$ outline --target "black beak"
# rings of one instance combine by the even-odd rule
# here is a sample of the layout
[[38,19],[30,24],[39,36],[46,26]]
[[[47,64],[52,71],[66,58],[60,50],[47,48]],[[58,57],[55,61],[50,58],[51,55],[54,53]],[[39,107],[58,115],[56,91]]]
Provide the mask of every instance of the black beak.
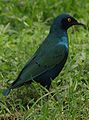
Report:
[[84,27],[85,29],[86,27],[86,25],[82,23],[76,21],[74,24],[75,25],[79,25]]
[[85,27],[86,25],[82,23],[77,22],[76,25],[80,25]]

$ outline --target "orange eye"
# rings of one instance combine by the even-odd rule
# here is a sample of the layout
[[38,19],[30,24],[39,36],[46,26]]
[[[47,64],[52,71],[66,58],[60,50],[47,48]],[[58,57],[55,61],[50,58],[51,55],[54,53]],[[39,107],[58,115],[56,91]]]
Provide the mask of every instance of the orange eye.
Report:
[[66,19],[69,21],[67,22],[71,22],[71,18]]

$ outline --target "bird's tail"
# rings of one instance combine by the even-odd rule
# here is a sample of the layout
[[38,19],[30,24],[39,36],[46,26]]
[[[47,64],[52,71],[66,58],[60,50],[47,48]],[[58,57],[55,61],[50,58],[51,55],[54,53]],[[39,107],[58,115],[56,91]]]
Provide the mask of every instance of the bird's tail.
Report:
[[7,89],[3,91],[3,95],[6,96],[10,93],[11,89],[12,88],[7,88]]

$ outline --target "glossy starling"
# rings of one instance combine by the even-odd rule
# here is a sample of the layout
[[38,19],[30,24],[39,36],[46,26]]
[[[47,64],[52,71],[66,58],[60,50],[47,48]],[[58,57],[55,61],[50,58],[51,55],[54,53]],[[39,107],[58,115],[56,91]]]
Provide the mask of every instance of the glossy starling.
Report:
[[84,26],[84,24],[77,22],[77,20],[68,14],[61,14],[55,18],[53,23],[50,29],[48,36],[46,38],[37,50],[33,56],[27,63],[22,70],[15,81],[13,82],[9,88],[5,90],[3,94],[5,95],[5,96],[9,94],[12,89],[17,88],[25,84],[25,83],[28,84],[33,82],[31,81],[35,81],[39,83],[43,86],[45,86],[48,90],[51,84],[51,81],[56,78],[62,69],[63,68],[68,56],[69,43],[68,42],[68,36],[67,32],[68,28],[72,26],[73,25],[80,25]]

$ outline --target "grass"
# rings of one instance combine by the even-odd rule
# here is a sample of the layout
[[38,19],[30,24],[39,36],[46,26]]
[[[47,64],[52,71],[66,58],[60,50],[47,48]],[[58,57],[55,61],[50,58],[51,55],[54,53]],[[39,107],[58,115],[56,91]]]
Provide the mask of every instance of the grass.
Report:
[[[88,0],[84,1],[84,0],[79,1],[73,0],[60,1],[54,0],[48,0],[50,1],[45,0],[39,1],[41,0],[21,0],[1,0],[0,3],[0,89],[0,115],[4,114],[5,117],[6,113],[11,114],[15,114],[17,120],[89,120],[89,24],[88,26],[89,20],[89,4]],[[17,76],[25,64],[28,59],[30,58],[47,35],[51,25],[53,18],[60,14],[65,12],[69,13],[73,16],[79,21],[84,22],[88,27],[85,29],[81,27],[73,27],[68,30],[69,41],[70,45],[69,46],[70,50],[69,51],[69,55],[68,59],[64,68],[60,74],[52,83],[52,87],[50,91],[45,94],[46,89],[38,84],[34,83],[31,85],[24,86],[18,89],[13,90],[7,98],[2,95],[3,90],[11,84]],[[47,94],[49,96],[48,101],[46,98]],[[54,93],[54,97],[49,93]],[[12,118],[13,120],[16,118]],[[55,98],[56,95],[56,100]]]

